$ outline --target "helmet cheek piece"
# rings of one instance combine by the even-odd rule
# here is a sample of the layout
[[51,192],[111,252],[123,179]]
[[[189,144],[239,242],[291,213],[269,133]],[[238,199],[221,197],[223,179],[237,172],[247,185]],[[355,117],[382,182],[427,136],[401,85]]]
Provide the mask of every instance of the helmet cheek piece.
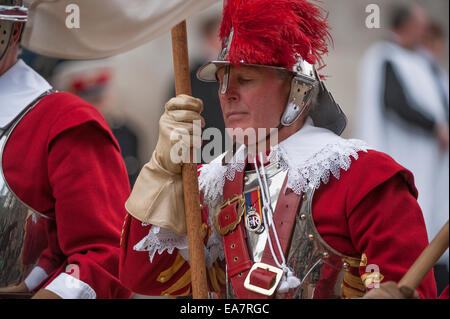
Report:
[[319,80],[315,71],[314,66],[305,61],[299,56],[297,56],[297,62],[293,67],[294,76],[291,82],[290,94],[288,100],[287,105],[280,121],[280,126],[291,126],[300,116],[304,114],[307,109],[310,105],[311,99],[316,88],[320,80]]
[[[326,88],[324,82],[320,79],[314,66],[304,61],[298,56],[298,62],[293,69],[295,75],[291,83],[291,90],[287,105],[280,121],[280,126],[290,126],[309,109],[313,108],[309,115],[312,119],[315,126],[326,128],[338,135],[341,135],[347,124],[347,119],[341,108],[335,101],[332,95]],[[312,105],[314,101],[314,108]]]
[[[226,65],[225,68],[225,69],[222,82],[220,89],[220,94],[222,95],[226,94],[226,93],[228,89],[229,80],[230,72],[230,65]],[[217,79],[217,74],[216,77]]]
[[11,41],[14,25],[14,23],[9,21],[4,21],[0,20],[0,60],[2,60],[8,49],[9,45]]
[[28,16],[28,9],[23,6],[23,0],[0,0],[0,60],[3,58],[7,51],[11,41],[13,33],[15,23],[26,23]]
[[283,114],[281,118],[280,122],[282,126],[289,126],[293,124],[301,115],[303,115],[310,104],[314,89],[318,84],[317,80],[312,79],[308,79],[299,75],[297,75],[292,79],[290,93],[287,105]]

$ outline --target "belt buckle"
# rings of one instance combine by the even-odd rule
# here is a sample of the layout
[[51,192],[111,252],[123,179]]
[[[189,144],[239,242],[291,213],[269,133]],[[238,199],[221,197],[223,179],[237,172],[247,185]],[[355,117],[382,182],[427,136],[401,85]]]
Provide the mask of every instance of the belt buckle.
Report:
[[[215,216],[215,227],[219,235],[223,236],[227,234],[229,232],[235,229],[239,223],[240,223],[245,209],[244,205],[245,203],[242,194],[238,194],[240,195],[234,195],[233,198],[226,200],[223,204],[219,206],[219,210]],[[237,220],[234,222],[226,226],[222,227],[220,225],[219,220],[219,216],[222,210],[226,207],[232,204],[237,201],[238,201],[237,215]]]
[[[266,296],[272,296],[274,293],[279,284],[283,274],[283,270],[279,268],[263,263],[255,263],[250,270],[244,282],[244,287],[249,290]],[[252,272],[258,268],[262,268],[260,269],[268,270],[274,273],[276,273],[276,277],[274,285],[269,289],[265,289],[251,284],[250,281],[250,277]]]
[[227,200],[219,206],[219,210],[221,210],[225,208],[227,206],[239,200],[240,202],[243,201],[242,194],[238,194],[236,195],[235,195],[230,199]]

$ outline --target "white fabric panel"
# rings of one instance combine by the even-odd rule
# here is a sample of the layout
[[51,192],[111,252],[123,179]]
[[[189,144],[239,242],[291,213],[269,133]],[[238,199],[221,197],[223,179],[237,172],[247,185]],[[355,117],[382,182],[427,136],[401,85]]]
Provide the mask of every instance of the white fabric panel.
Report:
[[10,68],[7,72],[0,76],[0,106],[2,111],[0,115],[0,128],[2,128],[9,123],[28,105],[45,92],[52,88],[50,84],[20,59],[15,65]]
[[[34,0],[30,6],[29,11],[29,20],[24,31],[22,43],[25,47],[40,54],[69,59],[90,59],[107,57],[128,51],[146,43],[167,32],[174,26],[192,15],[205,9],[219,0],[212,0],[121,0]],[[76,11],[66,11],[67,5],[76,4],[79,9],[79,28],[68,28],[65,21],[74,22],[71,18]]]

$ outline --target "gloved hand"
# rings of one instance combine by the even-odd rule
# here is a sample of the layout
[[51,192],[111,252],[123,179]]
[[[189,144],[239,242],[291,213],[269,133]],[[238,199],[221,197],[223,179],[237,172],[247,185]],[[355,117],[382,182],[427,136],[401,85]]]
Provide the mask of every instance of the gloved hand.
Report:
[[[166,103],[164,114],[160,117],[159,128],[159,138],[154,152],[150,161],[144,166],[139,175],[125,206],[130,215],[143,222],[171,230],[179,235],[186,235],[186,229],[181,171],[182,162],[177,163],[172,160],[178,143],[185,144],[181,141],[192,141],[193,135],[193,120],[200,120],[203,127],[204,121],[200,114],[203,108],[202,100],[185,95],[180,95]],[[170,135],[181,129],[176,135],[179,139],[173,139]],[[197,130],[201,135],[201,129]]]
[[[203,128],[205,122],[203,118],[200,114],[203,109],[203,104],[201,100],[187,95],[180,95],[166,102],[164,114],[161,117],[159,123],[159,138],[154,153],[153,159],[157,162],[159,166],[172,173],[177,174],[181,174],[181,156],[175,151],[180,149],[174,145],[180,143],[188,149],[192,146],[199,147],[201,146],[201,128],[199,127],[194,131],[194,121],[200,121]],[[182,162],[189,162],[189,158],[184,158]],[[194,133],[200,134],[195,136]]]
[[399,288],[396,283],[391,281],[381,284],[379,288],[374,288],[364,295],[362,299],[418,299],[420,298],[416,290],[410,288],[405,286]]

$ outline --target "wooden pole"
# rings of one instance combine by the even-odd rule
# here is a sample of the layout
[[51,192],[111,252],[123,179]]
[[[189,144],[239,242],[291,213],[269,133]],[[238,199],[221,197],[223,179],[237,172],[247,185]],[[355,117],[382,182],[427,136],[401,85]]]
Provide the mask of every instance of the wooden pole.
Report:
[[449,246],[449,222],[447,222],[433,240],[421,254],[403,277],[398,284],[398,287],[406,286],[415,289],[417,288],[439,259],[442,256]]
[[[190,266],[192,289],[194,299],[208,299],[208,287],[207,283],[203,239],[201,235],[202,224],[197,173],[197,166],[193,163],[188,163],[182,165],[182,176],[188,241],[189,249]],[[175,81],[176,95],[183,94],[191,95],[191,86],[187,45],[186,21],[183,21],[171,29]],[[191,149],[191,160],[192,158],[194,149]]]

